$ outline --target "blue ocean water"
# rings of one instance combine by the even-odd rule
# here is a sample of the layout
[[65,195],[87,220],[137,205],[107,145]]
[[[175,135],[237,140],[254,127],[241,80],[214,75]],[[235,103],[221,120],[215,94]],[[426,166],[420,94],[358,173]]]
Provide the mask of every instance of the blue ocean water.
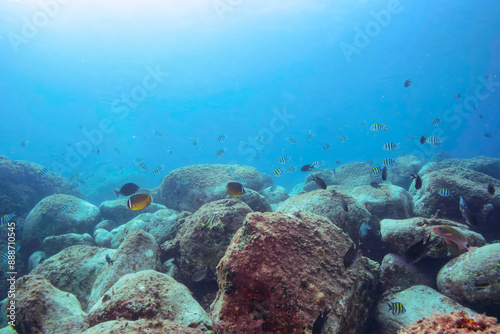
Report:
[[[457,1],[451,2],[419,1],[251,1],[205,0],[171,1],[5,1],[0,2],[0,71],[1,153],[10,159],[37,162],[68,177],[77,172],[86,182],[81,188],[90,200],[96,203],[113,197],[112,189],[126,181],[135,181],[146,187],[156,187],[170,170],[193,164],[235,163],[255,166],[261,171],[272,175],[280,157],[291,157],[283,176],[273,179],[290,190],[305,177],[298,171],[303,164],[323,160],[327,168],[355,161],[373,161],[376,165],[383,159],[412,153],[429,159],[435,151],[444,150],[457,158],[481,155],[499,157],[500,97],[500,4],[496,1]],[[444,138],[440,148],[419,145],[418,140],[424,134]],[[373,123],[387,123],[389,132],[370,132]],[[399,149],[387,153],[381,147],[388,142],[400,143]],[[140,157],[149,169],[142,171],[133,161]],[[153,168],[164,165],[163,172],[153,175]],[[442,119],[438,127],[430,124],[435,117]],[[215,157],[219,149],[227,149],[222,157]],[[296,166],[295,173],[285,172],[288,166]],[[227,137],[223,143],[216,142],[220,134]],[[404,81],[412,79],[411,87],[404,88]],[[339,143],[340,136],[348,136],[345,143]]]

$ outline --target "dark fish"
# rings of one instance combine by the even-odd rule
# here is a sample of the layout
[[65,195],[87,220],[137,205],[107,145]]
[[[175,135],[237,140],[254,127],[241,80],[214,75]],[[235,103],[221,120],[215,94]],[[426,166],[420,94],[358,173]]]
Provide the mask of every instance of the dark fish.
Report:
[[455,96],[455,98],[460,98],[461,97],[460,93],[457,93]]
[[461,213],[464,219],[466,220],[467,224],[474,226],[477,226],[478,224],[473,214],[469,208],[468,207],[464,199],[460,195],[460,199],[459,208]]
[[427,138],[424,134],[420,139],[420,144],[424,145],[426,142]]
[[328,318],[328,314],[331,310],[332,309],[328,307],[322,312],[320,312],[319,316],[318,316],[313,325],[312,332],[312,334],[321,334],[326,323]]
[[412,79],[409,79],[405,81],[404,86],[406,88],[410,87],[410,86],[412,83]]
[[228,182],[226,186],[226,190],[229,195],[234,197],[238,197],[244,194],[245,192],[244,188],[242,184],[238,182]]
[[409,174],[410,177],[415,180],[415,189],[421,189],[422,185],[422,180],[421,178],[415,170],[414,173],[415,174]]
[[364,223],[360,226],[359,233],[359,238],[360,242],[362,242],[372,236],[380,237],[380,232],[374,225],[371,221],[366,221],[368,222],[362,222]]
[[143,209],[147,207],[151,204],[152,200],[151,196],[150,195],[145,193],[140,193],[142,194],[136,194],[131,196],[128,200],[127,204],[127,208],[134,211]]
[[301,167],[300,171],[303,172],[308,172],[313,170],[314,166],[314,164],[309,164],[311,165],[305,165]]
[[424,244],[424,239],[423,239],[418,242],[414,244],[405,251],[404,255],[407,263],[417,263],[426,254],[428,249],[430,245],[430,235],[431,237],[430,233],[427,240]]
[[387,166],[384,166],[382,170],[382,180],[385,181],[387,180]]
[[207,268],[202,270],[199,270],[193,273],[191,279],[194,282],[199,282],[203,280],[204,280],[211,271],[209,267],[207,265]]
[[392,311],[393,316],[394,315],[401,314],[406,312],[406,310],[402,304],[398,302],[394,303],[388,303],[389,307],[389,311]]
[[340,198],[339,201],[339,203],[344,212],[348,212],[349,211],[348,208],[347,204],[343,198]]
[[490,184],[489,182],[488,187],[487,189],[489,194],[493,196],[494,196],[496,191],[495,187],[491,182]]
[[105,259],[108,264],[108,265],[112,265],[114,262],[109,256],[109,254],[106,254]]
[[133,183],[127,183],[120,188],[122,189],[115,189],[114,192],[117,199],[120,194],[121,194],[125,196],[129,196],[132,195],[137,192],[140,187],[137,185]]
[[314,175],[311,176],[312,178],[321,189],[326,189],[327,187],[325,181],[320,178]]
[[350,249],[347,252],[344,257],[344,269],[348,269],[355,265],[361,253],[359,240],[357,244],[357,245],[352,244]]
[[375,182],[371,181],[373,182],[370,182],[370,186],[373,188],[378,189],[382,188],[381,187],[379,183]]

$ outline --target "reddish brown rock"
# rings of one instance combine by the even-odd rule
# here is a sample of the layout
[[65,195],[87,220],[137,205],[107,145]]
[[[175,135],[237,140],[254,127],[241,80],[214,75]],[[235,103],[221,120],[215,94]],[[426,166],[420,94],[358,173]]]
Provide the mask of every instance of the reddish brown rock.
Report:
[[142,319],[135,321],[128,321],[124,320],[118,321],[110,321],[99,324],[86,330],[83,334],[127,334],[163,334],[167,333],[184,334],[203,334],[208,332],[192,328],[188,328],[169,320],[156,320]]
[[343,258],[352,243],[347,235],[329,220],[317,215],[305,212],[292,214],[282,213],[249,213],[244,224],[235,235],[226,253],[217,267],[219,290],[216,300],[212,305],[211,311],[215,332],[220,333],[273,333],[277,334],[310,333],[312,326],[320,311],[328,306],[333,307],[325,329],[339,333],[360,333],[376,296],[374,292],[378,277],[378,264],[363,257],[349,270],[344,269]]

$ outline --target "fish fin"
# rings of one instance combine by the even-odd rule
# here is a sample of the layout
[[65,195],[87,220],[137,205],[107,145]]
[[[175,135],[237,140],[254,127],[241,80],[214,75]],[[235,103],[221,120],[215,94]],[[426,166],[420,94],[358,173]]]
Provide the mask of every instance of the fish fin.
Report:
[[460,251],[461,250],[465,249],[467,248],[461,245],[458,245]]
[[445,242],[449,245],[452,245],[452,242],[449,240],[445,238],[445,240],[444,238]]
[[479,247],[468,247],[468,253],[469,251],[468,257],[469,255],[469,261],[471,258],[472,253],[474,253],[474,251]]
[[119,189],[115,189],[114,191],[116,199],[117,197],[118,199],[120,192],[120,190]]

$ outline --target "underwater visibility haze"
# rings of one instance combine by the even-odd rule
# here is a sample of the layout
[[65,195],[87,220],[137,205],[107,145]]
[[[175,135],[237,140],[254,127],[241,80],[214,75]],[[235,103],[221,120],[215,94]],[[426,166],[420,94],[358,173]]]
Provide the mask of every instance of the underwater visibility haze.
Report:
[[[141,327],[176,333],[412,333],[432,329],[434,320],[451,331],[459,323],[494,330],[500,313],[500,245],[500,66],[500,3],[496,1],[365,0],[349,1],[261,0],[109,1],[43,0],[0,1],[0,113],[0,198],[2,270],[1,298],[16,301],[15,315],[0,322],[19,333],[108,333],[128,325],[129,333],[141,333]],[[66,328],[51,328],[43,311],[29,306],[30,293],[44,286],[44,302],[56,311],[63,306],[72,316]],[[183,292],[152,311],[141,301],[166,295],[169,289]],[[9,295],[8,272],[16,272],[16,297]],[[69,258],[82,266],[74,273],[63,260]],[[133,292],[142,283],[150,293]],[[75,277],[70,284],[57,276]]]

